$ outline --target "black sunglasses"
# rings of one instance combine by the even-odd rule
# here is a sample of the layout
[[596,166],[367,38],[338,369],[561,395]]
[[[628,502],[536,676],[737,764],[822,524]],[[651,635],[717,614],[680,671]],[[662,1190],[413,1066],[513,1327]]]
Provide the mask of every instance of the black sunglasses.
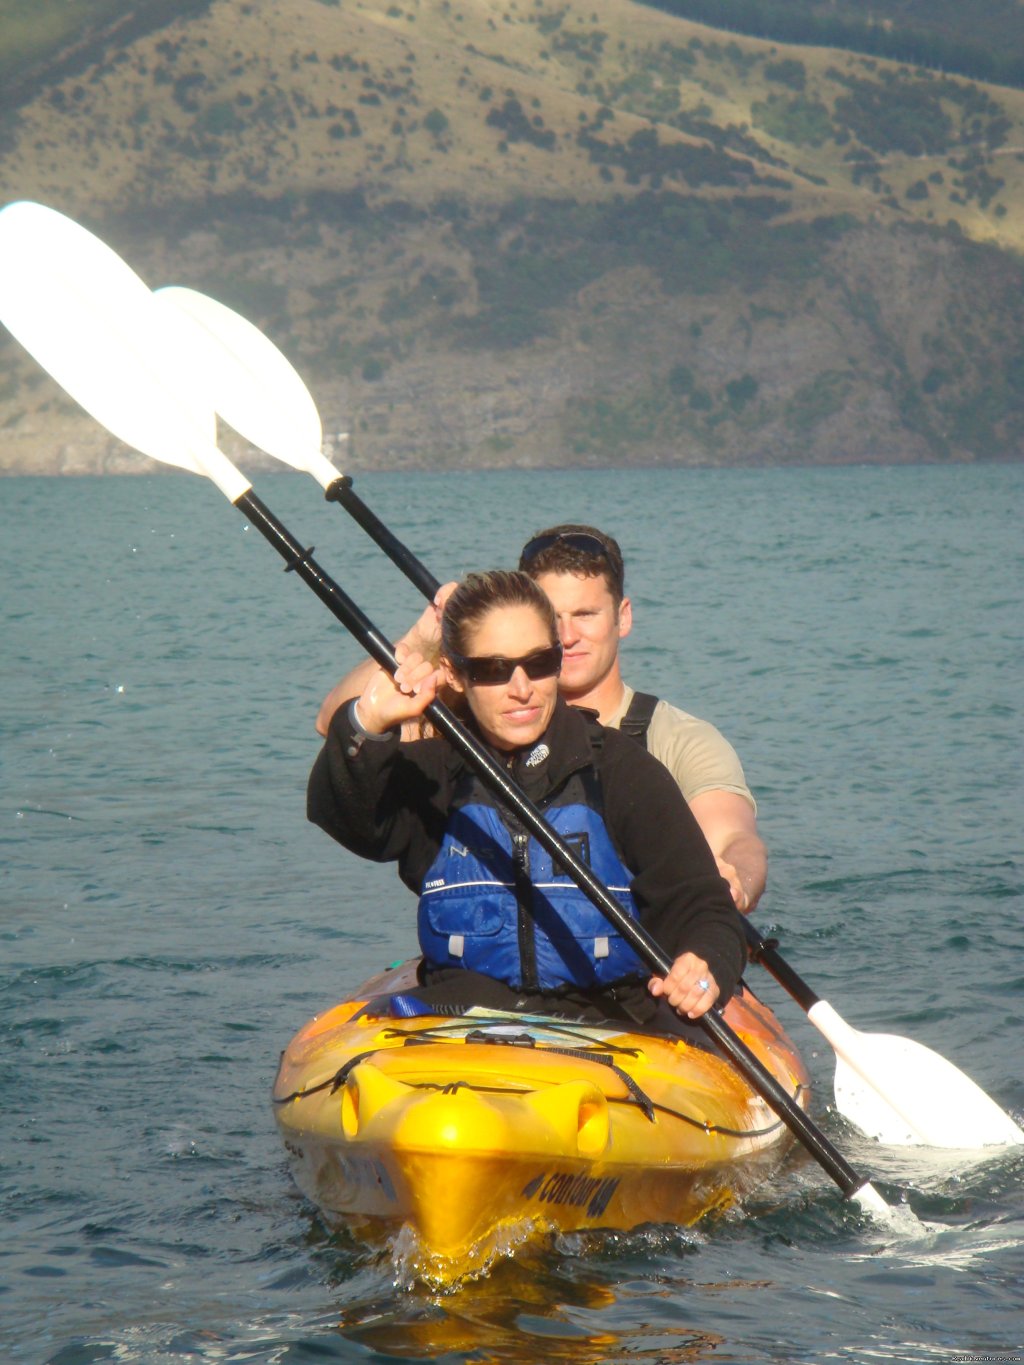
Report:
[[562,645],[559,643],[518,658],[508,658],[501,656],[488,656],[466,657],[449,651],[448,657],[453,666],[473,685],[491,685],[508,684],[517,668],[522,668],[530,680],[537,680],[557,675],[560,671],[562,659]]

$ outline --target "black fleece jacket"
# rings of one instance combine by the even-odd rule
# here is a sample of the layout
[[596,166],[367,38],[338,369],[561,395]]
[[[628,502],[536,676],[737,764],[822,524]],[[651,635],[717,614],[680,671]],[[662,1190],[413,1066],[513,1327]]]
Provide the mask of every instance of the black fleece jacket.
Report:
[[[625,865],[635,874],[631,886],[643,926],[672,959],[689,950],[706,960],[721,990],[719,1005],[730,999],[746,961],[745,939],[726,882],[721,878],[701,830],[669,772],[633,739],[599,725],[593,715],[559,701],[542,742],[550,752],[537,763],[538,746],[509,755],[492,751],[526,795],[538,805],[575,771],[592,763],[600,776],[606,826]],[[457,783],[466,761],[442,738],[400,743],[397,731],[381,738],[364,739],[353,723],[350,704],[337,710],[308,782],[307,817],[352,852],[376,862],[397,861],[403,882],[417,895],[440,846]]]

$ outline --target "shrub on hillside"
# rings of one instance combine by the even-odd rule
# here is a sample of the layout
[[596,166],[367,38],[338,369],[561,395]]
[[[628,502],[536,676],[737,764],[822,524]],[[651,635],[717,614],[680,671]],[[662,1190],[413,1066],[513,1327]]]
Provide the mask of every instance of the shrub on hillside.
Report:
[[489,111],[486,120],[487,125],[502,130],[506,143],[527,142],[548,151],[553,150],[556,141],[554,131],[543,128],[543,121],[538,115],[532,121],[523,109],[518,99],[509,96],[500,108],[496,106]]
[[948,150],[955,138],[952,120],[927,82],[894,81],[878,82],[846,77],[847,93],[835,101],[835,117],[846,125],[863,145],[879,153],[898,151],[912,155],[939,154]]
[[833,128],[831,116],[827,107],[820,101],[803,97],[784,99],[772,94],[767,100],[755,102],[750,111],[757,125],[772,136],[796,145],[820,146],[832,136]]
[[794,90],[803,92],[806,82],[806,68],[802,62],[794,59],[786,58],[775,62],[766,62],[764,72],[766,79],[783,84]]

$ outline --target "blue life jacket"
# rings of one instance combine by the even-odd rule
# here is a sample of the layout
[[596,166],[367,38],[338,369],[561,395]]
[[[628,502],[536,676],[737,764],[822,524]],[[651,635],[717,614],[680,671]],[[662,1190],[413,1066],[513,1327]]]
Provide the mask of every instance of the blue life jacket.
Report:
[[[419,943],[428,967],[462,967],[499,979],[515,989],[552,990],[565,986],[592,987],[648,976],[635,952],[543,847],[509,815],[500,811],[478,779],[469,775],[454,800],[440,848],[422,883],[418,913]],[[559,791],[541,804],[547,821],[635,919],[639,916],[629,887],[632,876],[617,854],[603,818],[599,782],[593,768],[573,774]]]

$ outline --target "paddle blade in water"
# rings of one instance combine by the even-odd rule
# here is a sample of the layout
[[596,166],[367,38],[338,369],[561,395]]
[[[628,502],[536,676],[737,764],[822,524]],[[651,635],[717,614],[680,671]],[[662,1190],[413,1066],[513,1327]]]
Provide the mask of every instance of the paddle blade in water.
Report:
[[297,469],[312,474],[326,489],[340,474],[321,453],[322,425],[316,405],[303,380],[282,352],[254,324],[218,301],[190,288],[167,286],[156,291],[156,300],[168,317],[183,320],[191,336],[196,360],[196,382],[201,386],[204,399],[230,426],[260,449]]
[[837,1110],[869,1136],[889,1145],[922,1145],[966,1149],[1024,1143],[1024,1132],[981,1088],[945,1058],[915,1041],[896,1035],[863,1033],[850,1027],[825,1001],[819,1001],[808,1014],[836,1050],[835,1098]]
[[224,468],[215,446],[214,412],[197,404],[193,387],[185,390],[191,404],[178,394],[191,367],[171,329],[166,327],[146,285],[114,251],[71,219],[38,203],[19,201],[0,210],[0,319],[28,352],[91,416],[129,446],[157,460],[212,477],[233,502],[249,485],[233,467]]

